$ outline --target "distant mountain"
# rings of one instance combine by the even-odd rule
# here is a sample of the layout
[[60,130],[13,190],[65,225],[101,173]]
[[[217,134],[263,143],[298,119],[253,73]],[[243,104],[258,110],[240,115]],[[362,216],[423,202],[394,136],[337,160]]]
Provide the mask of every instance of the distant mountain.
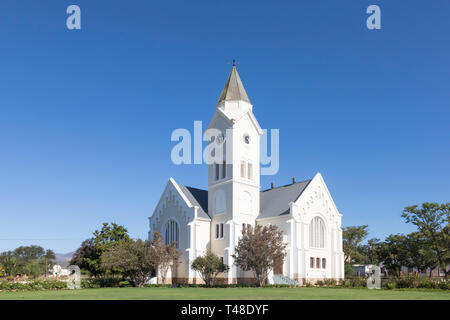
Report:
[[65,254],[59,253],[55,253],[56,258],[56,262],[62,267],[65,268],[69,266],[69,263],[74,253],[75,252],[71,252],[69,253],[63,253]]

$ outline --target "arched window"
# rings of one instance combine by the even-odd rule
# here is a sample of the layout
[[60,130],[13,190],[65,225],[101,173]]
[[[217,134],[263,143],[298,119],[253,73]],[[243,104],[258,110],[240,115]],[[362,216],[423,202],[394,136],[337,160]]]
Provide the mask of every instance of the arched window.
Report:
[[323,248],[325,248],[326,239],[325,236],[325,225],[323,221],[320,217],[316,217],[311,220],[309,232],[310,240],[310,247]]
[[179,228],[177,222],[173,220],[169,220],[166,225],[165,234],[165,244],[167,245],[171,245],[174,241],[175,243],[176,248],[179,248]]

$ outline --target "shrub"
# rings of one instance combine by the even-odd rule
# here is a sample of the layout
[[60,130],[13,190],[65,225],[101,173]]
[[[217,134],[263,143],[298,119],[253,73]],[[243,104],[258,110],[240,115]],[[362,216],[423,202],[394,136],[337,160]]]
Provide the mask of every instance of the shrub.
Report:
[[353,277],[351,278],[350,278],[343,280],[342,285],[346,287],[366,287],[367,283],[365,278],[359,277]]
[[11,291],[15,290],[16,291],[23,291],[28,290],[32,291],[43,290],[47,290],[66,289],[67,285],[65,282],[53,280],[36,280],[25,283],[15,282],[5,282],[7,281],[0,282],[0,290]]
[[386,285],[386,287],[387,289],[392,290],[396,288],[396,283],[394,282],[388,282]]
[[349,264],[345,264],[344,269],[345,277],[351,277],[355,276],[355,273],[352,266]]
[[120,281],[119,283],[119,287],[131,287],[133,286],[132,282],[128,281]]
[[436,285],[436,281],[434,281],[430,279],[423,279],[417,282],[417,288],[424,288],[433,289],[437,287]]
[[120,287],[120,283],[125,281],[122,280],[124,279],[118,278],[95,278],[91,279],[83,279],[81,282],[81,287],[84,288],[97,288],[116,287]]
[[197,257],[192,263],[191,266],[192,269],[199,272],[207,287],[211,287],[214,283],[214,281],[217,277],[220,274],[228,271],[229,267],[222,262],[219,257],[210,251],[207,251],[205,255]]
[[450,282],[447,280],[441,280],[443,281],[439,281],[438,284],[437,283],[439,289],[448,290],[450,289]]
[[329,287],[333,287],[337,285],[337,283],[336,279],[331,279],[332,278],[328,279],[325,279],[323,282],[325,286]]
[[396,284],[396,288],[416,288],[417,286],[417,277],[411,276],[404,276],[399,278],[398,278],[395,283]]
[[38,263],[30,263],[25,266],[25,274],[31,278],[35,279],[43,273],[43,269],[41,265]]

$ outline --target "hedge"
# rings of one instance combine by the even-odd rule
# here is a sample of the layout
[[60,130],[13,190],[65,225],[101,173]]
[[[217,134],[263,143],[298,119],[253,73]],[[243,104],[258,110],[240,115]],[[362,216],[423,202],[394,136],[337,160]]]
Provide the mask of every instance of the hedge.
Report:
[[49,290],[66,289],[67,287],[66,282],[59,281],[53,280],[36,280],[25,283],[15,282],[0,281],[0,291],[28,291]]
[[[427,278],[411,276],[404,276],[399,278],[382,278],[382,288],[389,289],[418,288],[450,290],[450,279],[445,279]],[[0,291],[20,291],[55,290],[68,288],[66,282],[53,280],[35,280],[26,283],[2,281],[0,281]],[[92,279],[83,279],[80,286],[85,289],[90,288],[123,287],[132,287],[134,283],[118,278],[96,278]],[[361,288],[366,287],[366,279],[362,277],[354,277],[338,281],[331,279],[326,279],[317,281],[314,286],[322,287],[348,287]],[[158,284],[148,284],[144,287],[155,287],[168,288],[172,287],[189,288],[198,288],[205,286],[201,284],[168,284],[164,285]],[[258,287],[254,284],[222,284],[213,286],[216,288],[231,288]],[[272,287],[278,288],[287,287],[291,285],[279,284],[274,285],[263,285],[267,288]],[[309,283],[306,283],[307,288],[313,285]]]

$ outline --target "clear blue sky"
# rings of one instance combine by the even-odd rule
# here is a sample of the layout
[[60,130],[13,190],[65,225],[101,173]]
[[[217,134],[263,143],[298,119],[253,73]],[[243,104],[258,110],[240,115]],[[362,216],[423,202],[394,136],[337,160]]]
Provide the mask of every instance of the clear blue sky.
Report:
[[[372,237],[384,238],[387,234],[412,231],[400,216],[403,207],[427,201],[448,202],[450,193],[450,2],[446,0],[421,1],[335,0],[323,1],[132,1],[70,0],[29,1],[1,0],[0,6],[0,251],[35,243],[62,253],[72,251],[105,221],[114,221],[127,227],[133,237],[146,238],[148,229],[148,220],[170,175],[182,184],[205,188],[207,183],[206,166],[174,166],[170,160],[170,133],[177,128],[192,128],[194,120],[202,120],[206,126],[215,111],[215,104],[230,71],[233,57],[239,61],[238,69],[254,108],[254,112],[262,128],[280,128],[280,170],[277,176],[262,177],[262,188],[289,183],[293,175],[299,180],[312,178],[317,171],[322,173],[347,226],[368,224]],[[66,30],[66,7],[71,4],[80,5],[82,12],[82,31]],[[379,4],[382,15],[382,30],[369,31],[366,27],[366,8],[371,4]]]

